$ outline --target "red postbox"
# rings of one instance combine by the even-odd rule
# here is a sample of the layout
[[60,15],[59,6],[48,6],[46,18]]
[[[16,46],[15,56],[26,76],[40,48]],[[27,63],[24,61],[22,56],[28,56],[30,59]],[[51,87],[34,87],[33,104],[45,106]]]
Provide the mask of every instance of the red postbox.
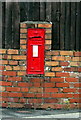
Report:
[[45,30],[44,29],[34,28],[29,28],[28,31],[28,40],[27,45],[28,43],[27,48],[27,74],[44,74],[44,49],[45,35]]

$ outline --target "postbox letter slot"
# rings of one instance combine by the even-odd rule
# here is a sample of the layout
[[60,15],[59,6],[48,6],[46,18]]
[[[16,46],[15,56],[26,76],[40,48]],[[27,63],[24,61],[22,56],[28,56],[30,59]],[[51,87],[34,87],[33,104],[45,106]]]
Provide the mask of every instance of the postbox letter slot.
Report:
[[38,57],[38,45],[33,45],[33,57]]

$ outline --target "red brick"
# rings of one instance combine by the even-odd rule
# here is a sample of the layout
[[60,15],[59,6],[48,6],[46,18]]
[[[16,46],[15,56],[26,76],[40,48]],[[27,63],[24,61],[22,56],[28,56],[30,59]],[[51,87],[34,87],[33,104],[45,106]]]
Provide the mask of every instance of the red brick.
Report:
[[8,102],[18,102],[19,101],[18,98],[8,98]]
[[18,50],[10,49],[6,51],[8,52],[6,53],[11,54],[18,54]]
[[14,71],[3,71],[2,75],[3,73],[3,75],[12,76],[16,76],[16,72]]
[[1,91],[0,96],[5,97],[9,96],[8,95],[8,93],[6,92],[2,92]]
[[68,66],[70,64],[67,62],[60,62],[60,66]]
[[5,54],[6,53],[6,49],[0,49],[0,54]]
[[81,83],[76,83],[75,82],[74,87],[76,87],[80,88],[81,87]]
[[46,99],[45,98],[44,103],[57,103],[58,102],[57,99]]
[[[42,86],[43,87],[55,87],[55,84],[53,83],[43,83]],[[50,89],[51,88],[49,88],[49,89]]]
[[70,103],[80,103],[80,100],[78,99],[70,99]]
[[28,92],[28,88],[21,88],[21,92]]
[[45,92],[51,92],[49,93],[54,92],[58,92],[58,88],[45,88]]
[[78,72],[81,72],[81,67],[79,67],[78,70]]
[[70,66],[78,66],[76,67],[81,66],[81,62],[70,62]]
[[81,98],[81,94],[74,94],[74,98]]
[[64,98],[65,94],[64,96],[64,93],[54,93],[56,94],[51,94],[51,97],[56,98]]
[[78,78],[66,78],[66,81],[69,82],[78,82]]
[[56,83],[56,87],[69,87],[69,83]]
[[4,66],[0,66],[0,70],[4,70]]
[[34,82],[33,86],[36,87],[40,87],[40,83],[36,83]]
[[20,90],[20,88],[16,87],[6,87],[6,91],[12,91],[19,92]]
[[0,106],[3,107],[7,107],[9,105],[6,103],[2,103]]
[[76,89],[74,88],[65,88],[64,87],[63,92],[76,92]]
[[26,44],[28,42],[26,40],[22,39],[20,40],[20,44]]
[[26,103],[26,99],[22,98],[18,101],[21,103]]
[[18,61],[9,61],[9,65],[18,65]]
[[60,51],[60,55],[61,55],[70,56],[68,55],[73,56],[73,51]]
[[0,64],[2,65],[6,64],[4,65],[8,64],[8,61],[6,60],[0,60]]
[[40,96],[40,98],[43,97],[42,93],[37,93],[36,92],[35,97],[39,98]]
[[11,86],[13,84],[11,82],[1,81],[0,80],[0,84],[4,86]]
[[28,103],[37,103],[35,104],[39,103],[42,103],[42,99],[28,99]]
[[81,56],[81,52],[74,52],[74,56]]
[[9,95],[7,96],[12,97],[22,97],[22,93],[11,93],[13,92],[7,94]]
[[[34,93],[23,93],[23,97],[27,97],[32,98],[30,97],[35,97]],[[37,92],[37,94],[38,94],[38,93]]]
[[60,72],[56,72],[56,77],[69,77],[69,73],[65,73],[64,71],[64,73]]
[[11,81],[22,81],[22,77],[8,77],[8,80]]
[[81,57],[74,57],[73,56],[72,61],[81,61]]
[[26,70],[26,67],[24,66],[13,66],[13,70]]
[[64,82],[64,78],[51,78],[50,81],[53,82]]
[[73,98],[74,93],[72,94],[67,93],[66,95],[65,93],[65,97],[68,98]]
[[19,81],[18,86],[23,87],[28,87],[30,85],[28,83],[24,82],[20,82]]
[[24,55],[18,55],[16,56],[12,56],[12,59],[19,60],[26,60],[26,56]]

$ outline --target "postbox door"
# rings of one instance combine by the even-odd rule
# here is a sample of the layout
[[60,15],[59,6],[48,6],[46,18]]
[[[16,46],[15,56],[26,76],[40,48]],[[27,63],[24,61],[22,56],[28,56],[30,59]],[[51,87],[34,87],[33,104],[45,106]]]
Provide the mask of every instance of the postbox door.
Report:
[[27,74],[44,74],[44,38],[40,37],[41,38],[37,37],[36,38],[34,37],[30,38],[29,36],[28,43],[28,50],[27,65]]

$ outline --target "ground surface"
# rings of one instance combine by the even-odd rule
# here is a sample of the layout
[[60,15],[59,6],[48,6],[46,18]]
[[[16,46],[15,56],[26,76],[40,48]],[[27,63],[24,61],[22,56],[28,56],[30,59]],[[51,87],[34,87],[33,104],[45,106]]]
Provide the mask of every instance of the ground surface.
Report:
[[75,109],[77,110],[42,110],[28,109],[7,109],[5,108],[1,109],[0,107],[0,120],[32,120],[32,118],[36,120],[36,119],[41,120],[45,119],[48,120],[49,120],[49,118],[52,120],[81,120],[81,116],[80,113],[81,115],[81,110]]

